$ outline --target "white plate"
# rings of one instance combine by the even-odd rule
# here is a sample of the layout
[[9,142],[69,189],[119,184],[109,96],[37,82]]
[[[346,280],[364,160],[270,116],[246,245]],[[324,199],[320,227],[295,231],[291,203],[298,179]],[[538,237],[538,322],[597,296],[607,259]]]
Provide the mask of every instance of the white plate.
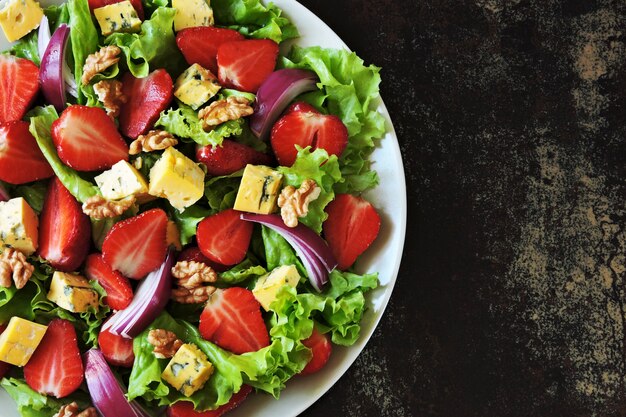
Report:
[[[365,196],[375,205],[381,215],[382,223],[380,235],[372,246],[359,261],[359,272],[378,271],[381,284],[379,288],[368,294],[368,309],[362,323],[362,334],[356,344],[348,348],[334,347],[333,353],[329,362],[322,371],[308,377],[296,377],[288,383],[279,400],[275,400],[268,395],[258,394],[253,395],[234,411],[228,414],[229,417],[295,417],[320,398],[346,371],[356,359],[373,333],[382,315],[391,295],[399,269],[404,242],[406,225],[406,189],[402,159],[396,135],[387,110],[383,102],[379,99],[378,110],[386,118],[387,131],[386,135],[373,155],[374,166],[380,177],[380,186]],[[344,42],[321,20],[306,8],[294,0],[273,0],[297,26],[301,36],[296,43],[302,46],[318,46],[348,49]],[[0,389],[0,408],[4,417],[19,417],[12,400],[4,391]],[[8,44],[0,34],[0,50],[7,50]],[[42,0],[43,5],[62,2],[53,0]]]

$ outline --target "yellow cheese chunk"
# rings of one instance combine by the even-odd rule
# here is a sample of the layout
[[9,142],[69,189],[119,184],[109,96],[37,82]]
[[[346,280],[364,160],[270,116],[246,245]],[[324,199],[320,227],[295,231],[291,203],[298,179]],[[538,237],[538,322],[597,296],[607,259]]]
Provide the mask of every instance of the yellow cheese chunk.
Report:
[[212,26],[214,23],[213,11],[209,4],[206,0],[172,0],[172,7],[177,10],[174,20],[174,28],[176,32],[190,27],[205,26]]
[[0,25],[8,41],[13,42],[21,38],[38,27],[43,16],[43,11],[38,2],[31,0],[10,0],[0,11]]
[[218,92],[221,87],[217,81],[217,77],[208,70],[197,64],[194,64],[179,76],[174,86],[174,95],[181,101],[196,110],[204,104]]
[[162,374],[163,379],[183,394],[188,397],[203,387],[213,373],[214,369],[212,364],[201,350],[195,344],[183,344],[171,360]]
[[12,317],[9,322],[7,327],[0,336],[0,360],[20,367],[26,365],[42,339],[47,329],[47,326],[36,323],[17,317]]
[[126,0],[121,2],[108,5],[94,10],[94,14],[100,26],[102,35],[107,36],[113,33],[120,32],[124,32],[129,33],[141,31],[141,21],[138,17],[136,11],[129,0]]
[[181,251],[182,249],[182,245],[180,239],[180,232],[177,225],[174,221],[169,220],[167,224],[166,235],[166,240],[167,246],[173,246],[176,250]]
[[131,196],[135,196],[139,202],[144,202],[150,198],[148,191],[148,184],[144,178],[135,167],[125,161],[121,160],[111,167],[110,169],[95,177],[95,180],[104,198],[108,200],[119,200]]
[[269,311],[271,303],[275,300],[279,289],[285,285],[288,285],[295,288],[300,280],[300,276],[295,265],[283,265],[273,270],[268,274],[260,277],[252,291],[255,297],[266,311]]
[[36,251],[38,244],[38,220],[37,215],[34,211],[22,197],[14,198],[6,202],[0,202],[0,252],[7,247],[12,247],[22,252],[27,255],[30,255]]
[[234,206],[235,210],[243,211],[261,214],[269,214],[277,210],[277,200],[283,178],[282,174],[265,166],[257,166],[248,164],[245,168]]
[[91,308],[98,309],[99,303],[98,293],[90,287],[88,280],[82,276],[56,271],[53,275],[49,292],[47,298],[59,306],[71,312],[80,313],[88,311]]
[[152,168],[150,172],[150,176],[149,193],[154,196],[168,199],[172,206],[181,211],[197,202],[204,195],[204,182],[205,174],[199,166],[193,161],[172,147],[164,151],[161,157]]

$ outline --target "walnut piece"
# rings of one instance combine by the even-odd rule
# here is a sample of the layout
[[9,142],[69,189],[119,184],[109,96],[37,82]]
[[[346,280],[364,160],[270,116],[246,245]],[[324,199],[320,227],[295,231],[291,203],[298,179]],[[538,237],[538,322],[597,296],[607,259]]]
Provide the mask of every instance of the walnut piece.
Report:
[[306,179],[297,190],[292,186],[288,186],[284,188],[278,198],[278,205],[281,209],[281,216],[285,224],[289,227],[293,228],[298,225],[298,218],[305,217],[308,213],[308,208],[309,204],[320,196],[321,189],[313,179]]
[[163,150],[178,144],[178,140],[169,132],[160,130],[152,130],[145,134],[140,136],[130,144],[129,151],[129,155],[136,155],[142,152],[150,152],[158,150]]
[[235,120],[253,114],[254,110],[250,105],[250,101],[243,97],[235,96],[231,96],[225,99],[215,101],[208,106],[199,111],[198,117],[203,121],[203,130],[210,130],[220,124],[231,120]]
[[112,45],[102,48],[98,51],[88,56],[83,67],[83,73],[81,79],[82,85],[87,85],[95,75],[104,71],[108,68],[116,64],[119,60],[119,55],[122,51],[119,47]]
[[127,210],[134,204],[136,200],[134,196],[130,196],[120,200],[115,201],[106,199],[100,195],[95,195],[86,200],[82,207],[83,212],[94,219],[99,220],[106,218],[111,218],[119,216]]
[[217,273],[209,266],[201,262],[191,261],[179,261],[172,269],[172,275],[177,281],[178,288],[172,289],[172,297],[176,302],[188,304],[206,302],[216,289],[214,286],[204,285],[208,283],[214,283],[217,279]]
[[170,331],[162,329],[154,329],[149,332],[147,341],[154,346],[153,352],[155,357],[163,359],[164,358],[172,358],[183,344],[181,340],[177,338],[176,334]]
[[110,117],[114,118],[119,117],[121,105],[127,102],[128,98],[122,93],[122,82],[115,80],[103,80],[93,85],[94,91],[98,96],[99,101],[102,102],[107,113]]
[[94,407],[90,407],[81,412],[80,413],[79,408],[76,402],[72,402],[72,403],[62,406],[59,411],[54,417],[98,417],[97,411]]
[[0,286],[7,288],[11,287],[13,281],[17,289],[23,288],[29,280],[34,270],[34,266],[30,264],[23,253],[13,248],[6,248],[0,256]]

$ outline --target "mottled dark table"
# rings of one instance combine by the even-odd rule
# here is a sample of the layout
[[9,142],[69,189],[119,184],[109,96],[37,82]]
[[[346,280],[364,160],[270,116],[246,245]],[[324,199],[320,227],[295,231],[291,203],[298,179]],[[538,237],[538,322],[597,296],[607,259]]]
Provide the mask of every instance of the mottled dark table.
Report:
[[622,1],[580,0],[377,0],[301,0],[328,24],[367,62],[383,67],[382,97],[390,110],[403,152],[408,186],[409,222],[403,262],[396,289],[379,328],[361,356],[334,388],[302,416],[399,417],[428,416],[626,416],[626,119],[626,4]]

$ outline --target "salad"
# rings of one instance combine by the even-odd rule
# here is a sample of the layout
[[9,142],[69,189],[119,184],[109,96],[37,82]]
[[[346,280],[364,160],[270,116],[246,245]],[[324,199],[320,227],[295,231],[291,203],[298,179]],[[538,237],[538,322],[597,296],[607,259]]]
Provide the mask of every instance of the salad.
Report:
[[[377,286],[377,274],[357,275],[351,266],[377,236],[380,222],[376,209],[359,194],[377,185],[377,176],[367,161],[375,140],[384,134],[383,118],[370,107],[378,92],[379,72],[347,51],[295,47],[282,56],[277,45],[298,33],[277,7],[249,1],[180,2],[92,2],[73,0],[43,10],[39,19],[2,58],[0,177],[4,203],[0,203],[1,275],[8,278],[0,288],[0,321],[7,326],[0,337],[0,357],[8,362],[1,383],[23,415],[95,415],[94,405],[101,415],[149,415],[164,411],[171,416],[220,415],[236,406],[252,391],[277,396],[291,378],[303,378],[324,366],[335,345],[351,345],[358,339],[365,302],[364,293]],[[26,8],[37,4],[19,1]]]

